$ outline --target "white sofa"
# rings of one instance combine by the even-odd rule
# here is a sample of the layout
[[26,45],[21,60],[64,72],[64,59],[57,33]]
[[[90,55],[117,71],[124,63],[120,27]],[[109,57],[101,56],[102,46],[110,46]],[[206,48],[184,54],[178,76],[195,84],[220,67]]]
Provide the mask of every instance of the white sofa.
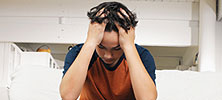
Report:
[[[185,71],[169,70],[157,70],[156,74],[157,76],[156,83],[158,94],[158,99],[156,100],[222,100],[222,94],[221,96],[222,90],[222,73],[204,72]],[[47,68],[43,66],[23,66],[22,69],[18,70],[12,77],[12,81],[10,89],[9,90],[5,89],[7,88],[3,89],[1,87],[0,100],[8,100],[7,96],[11,100],[61,100],[59,93],[59,85],[62,78],[62,70],[54,69]],[[6,91],[9,91],[9,95],[8,92]]]
[[201,72],[187,71],[167,70],[157,70],[156,74],[157,76],[156,82],[158,93],[158,100],[222,100],[222,73],[208,72]]
[[0,100],[9,100],[8,89],[7,87],[0,87]]
[[9,99],[12,100],[61,100],[59,92],[59,87],[62,77],[62,70],[60,69],[55,69],[46,67],[48,66],[30,65],[23,65],[21,68],[12,75],[12,80],[11,85],[9,91]]

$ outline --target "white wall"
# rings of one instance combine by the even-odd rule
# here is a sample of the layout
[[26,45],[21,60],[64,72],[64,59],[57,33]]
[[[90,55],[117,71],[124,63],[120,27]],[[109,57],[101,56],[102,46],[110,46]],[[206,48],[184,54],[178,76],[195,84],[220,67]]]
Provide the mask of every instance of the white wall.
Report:
[[[13,59],[14,57],[12,56],[13,54],[13,49],[11,49],[11,45],[8,43],[1,43],[0,41],[0,49],[1,47],[0,52],[0,87],[7,87],[9,86],[9,82],[10,70],[12,70],[13,63],[11,63],[15,60]],[[11,57],[11,61],[9,60]],[[8,54],[11,53],[12,53],[12,54]]]
[[221,20],[222,22],[222,0],[218,0],[219,8],[218,9],[219,11],[218,16],[218,20]]
[[216,71],[215,58],[215,33],[216,15],[216,1],[214,0],[201,0],[200,3],[200,8],[199,31],[200,29],[199,34],[199,71]]
[[[30,1],[22,0],[4,0],[0,2],[0,41],[24,42],[45,43],[77,43],[84,42],[86,35],[88,27],[89,20],[86,16],[86,12],[92,7],[102,2],[102,0],[98,1],[84,0],[79,1],[73,0],[53,1],[55,0],[28,0]],[[197,44],[197,39],[196,35],[198,30],[195,30],[195,28],[198,23],[198,19],[197,14],[198,10],[197,3],[187,2],[164,2],[142,1],[121,1],[125,4],[132,10],[137,13],[139,21],[138,26],[136,29],[136,42],[143,45],[168,46],[188,46]]]
[[[6,58],[4,57],[5,48],[4,48],[5,47],[3,43],[0,43],[0,54],[1,56],[0,56],[0,79],[1,81],[0,81],[0,87],[2,87],[5,86],[5,84],[7,84],[7,82],[5,80],[7,80],[5,77],[7,73],[5,75],[5,72],[4,71],[5,71],[4,64],[5,63],[4,61],[6,60],[4,60]],[[4,80],[4,81],[3,81]]]
[[216,71],[221,72],[222,72],[222,22],[216,22],[216,32],[215,41],[216,45],[215,43],[216,47],[215,45],[216,49]]

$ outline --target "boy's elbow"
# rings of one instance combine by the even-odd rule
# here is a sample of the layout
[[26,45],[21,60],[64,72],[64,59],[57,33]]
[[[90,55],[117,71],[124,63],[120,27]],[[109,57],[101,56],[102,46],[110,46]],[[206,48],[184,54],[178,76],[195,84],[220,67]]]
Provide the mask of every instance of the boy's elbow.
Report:
[[147,99],[149,100],[156,100],[158,98],[154,97],[152,98]]
[[145,97],[143,98],[139,99],[141,100],[156,100],[158,98],[154,97]]
[[78,96],[74,94],[70,91],[63,89],[60,87],[60,95],[62,99],[63,100],[75,100],[79,97]]
[[60,93],[61,95],[62,100],[77,100],[78,97],[75,96],[69,93],[70,94],[64,94]]
[[77,100],[77,98],[67,97],[62,97],[62,100]]
[[[147,99],[148,100],[156,100],[157,98],[157,93],[154,94]],[[145,99],[144,98],[144,100],[145,100]]]
[[136,98],[139,100],[156,100],[157,98],[157,93],[155,93],[151,95],[146,95]]

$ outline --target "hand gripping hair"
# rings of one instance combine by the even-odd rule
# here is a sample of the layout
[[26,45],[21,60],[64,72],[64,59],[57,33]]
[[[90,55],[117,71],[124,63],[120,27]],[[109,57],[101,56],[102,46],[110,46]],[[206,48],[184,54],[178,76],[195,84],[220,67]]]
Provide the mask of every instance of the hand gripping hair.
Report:
[[105,31],[111,32],[113,29],[116,32],[118,32],[118,29],[115,24],[119,24],[119,26],[120,26],[127,31],[128,30],[132,27],[134,28],[138,22],[137,20],[136,22],[136,14],[133,14],[127,7],[122,4],[118,2],[104,2],[95,7],[91,8],[89,12],[88,11],[87,16],[91,19],[91,23],[96,22],[101,24],[103,22],[107,23],[106,28],[105,26]]

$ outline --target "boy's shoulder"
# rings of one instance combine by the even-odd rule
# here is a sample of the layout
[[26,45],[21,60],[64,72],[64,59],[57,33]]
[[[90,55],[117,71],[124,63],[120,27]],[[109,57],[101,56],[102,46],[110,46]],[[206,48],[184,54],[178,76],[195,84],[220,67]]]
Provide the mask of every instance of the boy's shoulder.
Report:
[[148,49],[144,48],[144,47],[137,44],[135,44],[137,50],[139,54],[140,55],[144,53],[145,52],[150,53]]

